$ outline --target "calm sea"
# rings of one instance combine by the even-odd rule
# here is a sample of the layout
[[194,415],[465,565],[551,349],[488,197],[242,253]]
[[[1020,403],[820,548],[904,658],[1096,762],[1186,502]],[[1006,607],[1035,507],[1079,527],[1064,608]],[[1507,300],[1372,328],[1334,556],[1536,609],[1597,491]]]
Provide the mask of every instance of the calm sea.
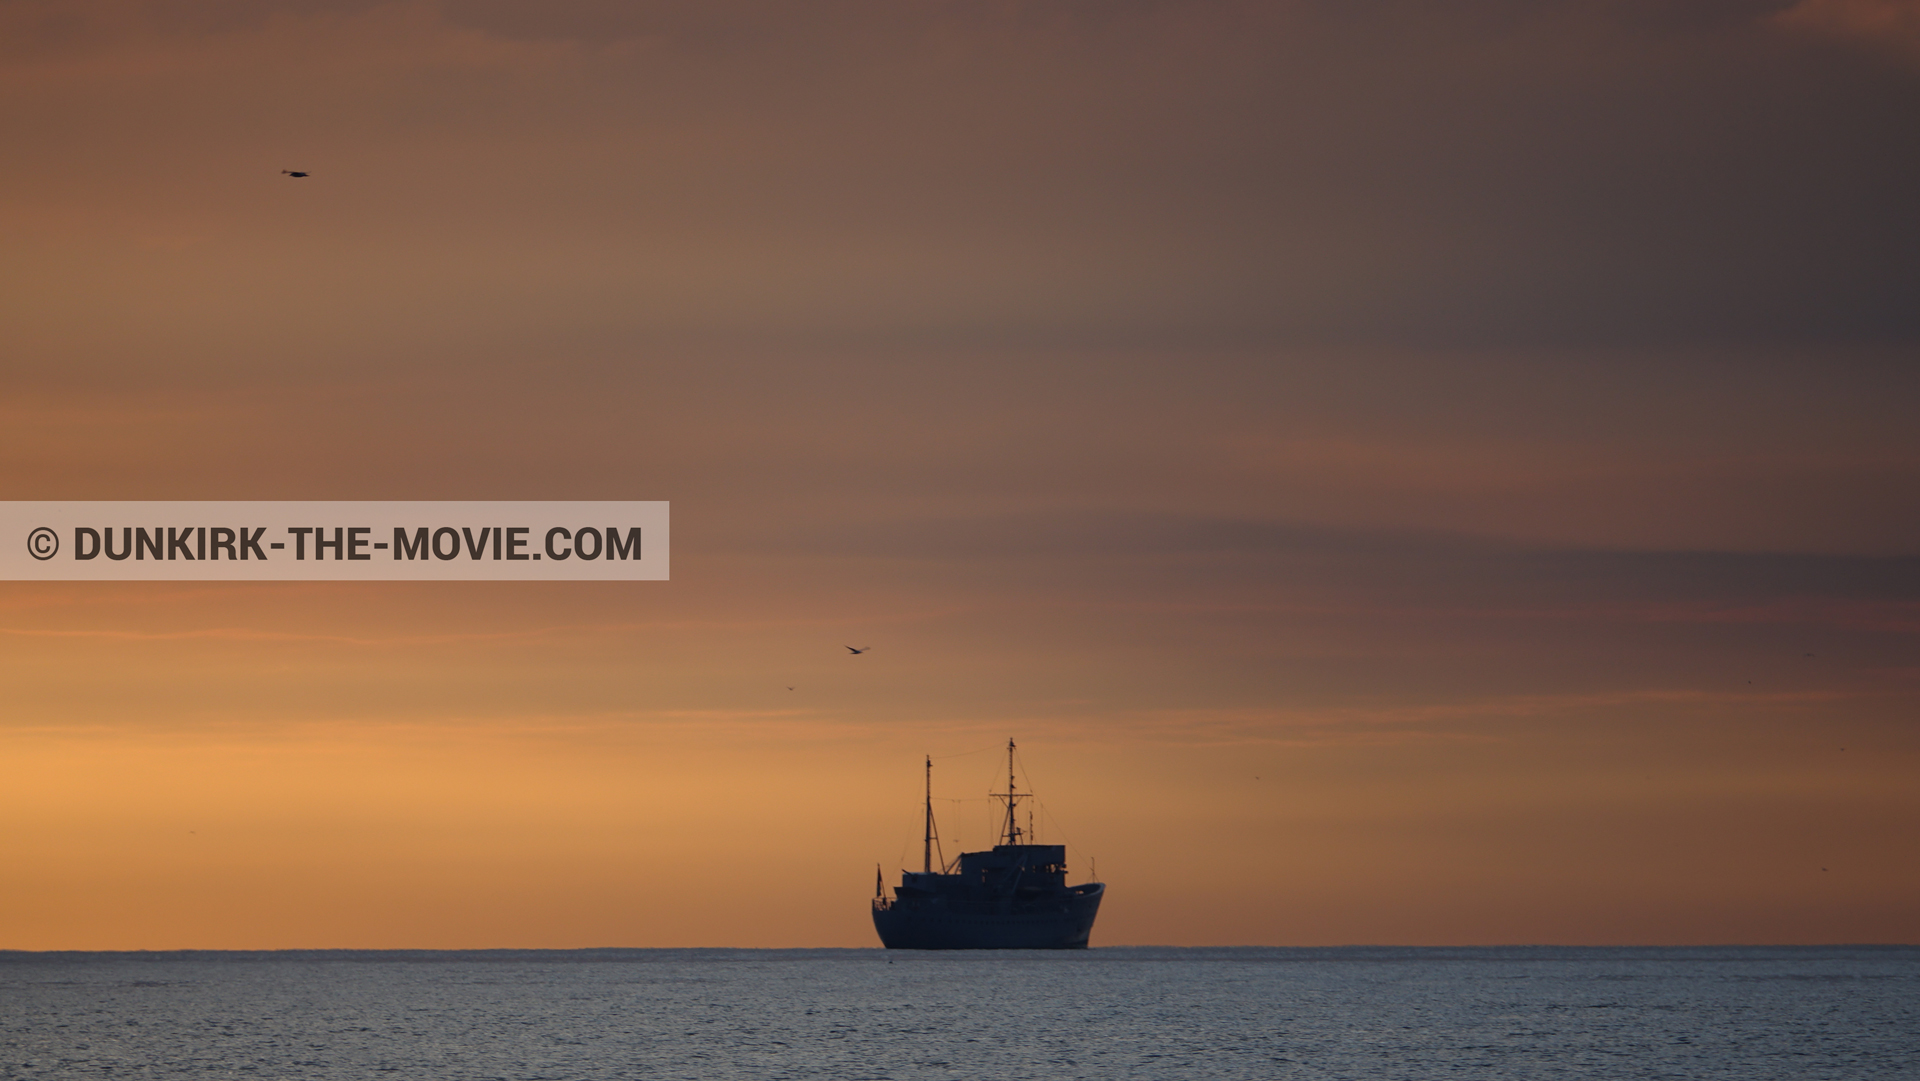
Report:
[[0,953],[0,1078],[168,1077],[521,1079],[934,1078],[1920,1078],[1920,947],[1839,948],[1103,949],[1064,953],[893,953],[877,950],[667,950],[66,954]]

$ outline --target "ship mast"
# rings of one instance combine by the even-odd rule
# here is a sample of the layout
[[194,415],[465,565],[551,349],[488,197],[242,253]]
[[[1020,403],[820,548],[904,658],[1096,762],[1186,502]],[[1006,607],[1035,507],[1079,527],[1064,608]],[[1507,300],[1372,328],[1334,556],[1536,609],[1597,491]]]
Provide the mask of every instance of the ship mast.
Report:
[[935,825],[931,800],[931,758],[929,754],[925,761],[926,777],[925,786],[925,822],[923,856],[923,873],[930,873],[932,849],[935,833]]
[[1030,793],[1017,793],[1015,785],[1014,761],[1015,743],[1011,737],[1008,742],[1008,764],[1009,774],[1008,791],[1003,795],[995,794],[995,798],[1002,798],[1007,802],[1006,817],[1002,832],[1001,844],[1014,845],[1021,844],[1025,831],[1021,830],[1016,817],[1017,799]]

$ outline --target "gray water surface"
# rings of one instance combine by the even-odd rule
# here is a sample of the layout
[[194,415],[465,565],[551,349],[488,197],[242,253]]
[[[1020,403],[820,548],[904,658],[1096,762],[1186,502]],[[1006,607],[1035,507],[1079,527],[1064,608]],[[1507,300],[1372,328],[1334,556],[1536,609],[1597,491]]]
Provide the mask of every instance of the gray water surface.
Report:
[[0,1078],[168,1077],[521,1079],[1036,1078],[1920,1078],[1920,947],[1791,948],[1172,949],[1108,948],[1062,953],[918,953],[863,950],[315,951],[244,953],[0,953]]

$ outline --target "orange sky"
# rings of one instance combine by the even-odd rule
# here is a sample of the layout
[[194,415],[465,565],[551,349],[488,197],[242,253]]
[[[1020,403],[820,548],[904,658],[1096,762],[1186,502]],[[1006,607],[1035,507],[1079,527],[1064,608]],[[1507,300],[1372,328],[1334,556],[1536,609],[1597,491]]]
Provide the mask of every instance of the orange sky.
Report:
[[1914,433],[1920,98],[1920,7],[1897,0],[1779,4],[1397,4],[955,4],[195,3],[0,6],[1,499],[671,499],[674,580],[618,584],[9,584],[0,589],[0,949],[871,945],[871,870],[918,864],[920,756],[931,752],[946,836],[982,845],[997,748],[1012,735],[1074,864],[1111,883],[1094,944],[1913,942],[1920,936],[1920,440]]

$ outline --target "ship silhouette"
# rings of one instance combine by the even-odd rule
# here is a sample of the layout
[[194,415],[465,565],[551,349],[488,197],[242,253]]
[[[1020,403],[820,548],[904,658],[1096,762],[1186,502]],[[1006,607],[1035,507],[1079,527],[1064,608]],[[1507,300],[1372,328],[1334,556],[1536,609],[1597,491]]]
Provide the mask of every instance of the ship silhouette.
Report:
[[920,872],[902,871],[901,883],[888,899],[877,869],[872,912],[876,931],[887,949],[1086,949],[1104,890],[1104,882],[1068,886],[1065,845],[1030,844],[1029,830],[1022,830],[1016,813],[1019,800],[1032,796],[1015,790],[1014,741],[1008,740],[1008,789],[992,795],[1007,805],[999,842],[989,851],[965,853],[935,870],[934,853],[938,840],[931,795],[932,759],[928,757],[923,867]]

